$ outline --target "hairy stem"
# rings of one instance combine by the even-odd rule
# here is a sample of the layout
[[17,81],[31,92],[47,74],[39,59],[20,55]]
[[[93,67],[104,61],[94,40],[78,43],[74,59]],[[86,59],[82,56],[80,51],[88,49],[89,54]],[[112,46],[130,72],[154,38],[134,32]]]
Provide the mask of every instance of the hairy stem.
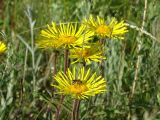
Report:
[[76,99],[75,100],[73,103],[72,116],[72,120],[78,120],[79,116],[79,110],[80,104],[80,100]]
[[[64,72],[65,74],[69,66],[69,58],[68,60],[69,51],[67,47],[64,52]],[[65,97],[64,95],[61,95],[60,102],[58,105],[57,110],[55,114],[55,120],[58,120],[59,119],[59,115],[61,110],[61,107]]]
[[61,110],[61,106],[64,100],[64,97],[66,97],[62,95],[60,99],[60,101],[57,107],[57,109],[55,115],[55,120],[59,120],[59,115]]
[[77,100],[76,111],[75,117],[76,119],[77,120],[79,119],[79,112],[80,104],[80,100]]
[[65,74],[69,66],[69,61],[68,56],[69,54],[69,50],[66,48],[64,52],[64,72]]
[[[100,65],[101,73],[102,77],[104,77],[105,63],[105,62],[102,58]],[[104,53],[105,41],[106,43],[105,39],[100,39],[101,49],[103,52],[102,54],[104,55],[106,53]]]

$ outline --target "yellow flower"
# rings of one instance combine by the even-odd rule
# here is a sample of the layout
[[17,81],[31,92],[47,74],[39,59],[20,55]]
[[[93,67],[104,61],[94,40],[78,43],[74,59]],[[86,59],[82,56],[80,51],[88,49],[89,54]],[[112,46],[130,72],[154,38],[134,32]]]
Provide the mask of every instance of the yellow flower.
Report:
[[0,42],[0,54],[4,53],[6,50],[7,49],[6,44],[1,41]]
[[95,34],[101,37],[115,38],[124,39],[123,35],[127,32],[128,32],[127,28],[124,22],[125,21],[122,21],[118,23],[118,21],[114,18],[113,17],[111,21],[108,25],[104,20],[105,19],[103,19],[98,16],[97,15],[97,20],[94,19],[92,15],[91,15],[88,20],[86,19],[85,18],[84,23],[90,31],[94,32]]
[[102,76],[98,76],[95,74],[97,73],[91,74],[91,70],[89,69],[85,72],[84,68],[85,67],[81,68],[79,72],[76,73],[75,67],[73,70],[73,73],[68,69],[65,75],[64,71],[63,73],[62,71],[57,73],[54,78],[58,84],[59,85],[55,85],[51,84],[53,86],[59,89],[59,94],[67,95],[71,95],[73,98],[80,99],[85,99],[89,97],[90,96],[95,96],[97,94],[102,93],[106,91],[106,82]]
[[48,24],[48,29],[44,30],[41,31],[41,36],[46,39],[41,41],[41,39],[38,43],[38,46],[42,47],[40,48],[56,47],[56,48],[62,46],[69,48],[73,47],[80,46],[83,44],[86,44],[91,38],[94,34],[93,32],[89,31],[85,31],[85,27],[86,26],[82,25],[78,28],[77,27],[77,23],[70,23],[66,24],[62,23],[59,25],[54,24],[56,23],[52,23],[52,26],[49,26]]
[[41,40],[37,40],[36,42],[36,46],[37,44],[38,48],[45,48],[43,49],[52,48],[57,48],[61,46],[63,44],[56,42],[58,41],[56,41],[52,39],[44,39],[43,37],[43,41],[41,38]]
[[72,62],[72,64],[80,61],[84,62],[88,64],[92,63],[90,62],[92,61],[99,62],[103,59],[105,59],[104,55],[103,57],[102,55],[102,51],[100,51],[100,45],[98,44],[90,44],[92,45],[88,48],[79,48],[71,49],[70,52],[70,58],[76,59],[76,61]]

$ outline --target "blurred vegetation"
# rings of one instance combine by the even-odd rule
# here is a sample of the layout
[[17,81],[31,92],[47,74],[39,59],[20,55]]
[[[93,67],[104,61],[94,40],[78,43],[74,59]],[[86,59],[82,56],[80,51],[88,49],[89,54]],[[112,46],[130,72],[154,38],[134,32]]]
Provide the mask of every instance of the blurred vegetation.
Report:
[[[6,42],[8,46],[8,49],[5,55],[1,56],[0,65],[0,118],[3,120],[49,120],[53,120],[53,116],[56,109],[56,106],[59,102],[59,96],[53,96],[53,92],[50,86],[53,74],[53,57],[52,50],[48,51],[35,48],[32,42],[37,39],[40,30],[53,21],[58,22],[81,21],[84,17],[88,17],[90,14],[102,16],[107,19],[109,17],[115,17],[119,20],[124,19],[129,24],[141,28],[144,9],[144,0],[0,0],[0,26],[1,34],[0,39]],[[105,66],[105,78],[107,79],[108,87],[108,93],[101,95],[82,101],[80,109],[80,120],[142,120],[160,120],[160,41],[160,0],[148,0],[146,14],[144,29],[156,37],[156,40],[145,34],[139,35],[141,32],[129,27],[129,32],[123,41],[113,40],[109,40],[105,46],[109,48],[106,52],[107,58]],[[71,116],[72,100],[71,98],[66,98],[62,107],[61,120],[70,120]],[[141,58],[138,74],[138,78],[136,82],[135,93],[131,100],[130,97],[136,69],[136,63],[139,55]],[[57,66],[58,70],[63,69],[63,65],[61,63],[63,62],[62,53],[59,53]],[[97,71],[97,65],[95,64],[90,65],[93,71]],[[137,47],[141,40],[141,49],[137,53]],[[51,109],[51,113],[47,111]]]

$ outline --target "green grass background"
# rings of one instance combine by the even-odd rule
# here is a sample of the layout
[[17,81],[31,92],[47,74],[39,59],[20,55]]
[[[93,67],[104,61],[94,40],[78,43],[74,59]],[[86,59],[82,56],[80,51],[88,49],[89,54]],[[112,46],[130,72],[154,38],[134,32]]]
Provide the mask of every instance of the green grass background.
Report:
[[[0,39],[7,43],[8,49],[5,55],[0,55],[0,120],[54,120],[53,116],[56,109],[56,106],[59,102],[59,96],[52,97],[53,93],[50,84],[52,82],[53,70],[53,50],[40,50],[34,47],[34,41],[38,38],[40,30],[44,28],[53,21],[57,23],[64,22],[76,21],[80,22],[83,18],[87,17],[91,14],[100,16],[106,19],[114,16],[119,20],[125,19],[124,20],[131,25],[141,28],[144,10],[144,0],[0,0],[0,28],[1,32]],[[147,4],[146,17],[144,29],[154,36],[156,40],[145,34],[139,35],[141,33],[135,29],[128,27],[129,31],[126,35],[125,40],[121,41],[117,40],[107,40],[107,50],[106,52],[107,58],[105,65],[105,79],[107,80],[108,90],[106,94],[102,94],[81,102],[80,111],[80,120],[156,120],[160,120],[160,33],[160,0],[148,0]],[[66,97],[62,107],[62,111],[60,116],[60,120],[71,120],[72,98]],[[138,73],[138,77],[136,82],[135,93],[131,100],[130,97],[135,74],[138,56],[141,58]],[[57,69],[59,70],[63,69],[63,51],[59,53],[58,58]],[[87,67],[92,67],[92,71],[99,71],[97,64],[93,64]],[[137,53],[137,48],[138,44],[141,44],[141,49]],[[49,113],[48,110],[52,110]]]

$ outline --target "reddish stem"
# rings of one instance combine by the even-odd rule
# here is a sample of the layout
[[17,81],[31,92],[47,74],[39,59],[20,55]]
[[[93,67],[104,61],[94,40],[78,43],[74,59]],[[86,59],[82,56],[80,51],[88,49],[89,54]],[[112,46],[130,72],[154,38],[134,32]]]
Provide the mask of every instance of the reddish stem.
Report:
[[[69,58],[68,60],[69,51],[67,47],[64,52],[64,72],[65,74],[69,66]],[[65,96],[63,95],[61,95],[60,102],[58,105],[55,115],[55,120],[58,120],[59,119],[59,115],[61,110],[61,107],[63,103]]]
[[79,114],[80,100],[78,100],[76,99],[73,104],[72,115],[72,120],[78,120]]

